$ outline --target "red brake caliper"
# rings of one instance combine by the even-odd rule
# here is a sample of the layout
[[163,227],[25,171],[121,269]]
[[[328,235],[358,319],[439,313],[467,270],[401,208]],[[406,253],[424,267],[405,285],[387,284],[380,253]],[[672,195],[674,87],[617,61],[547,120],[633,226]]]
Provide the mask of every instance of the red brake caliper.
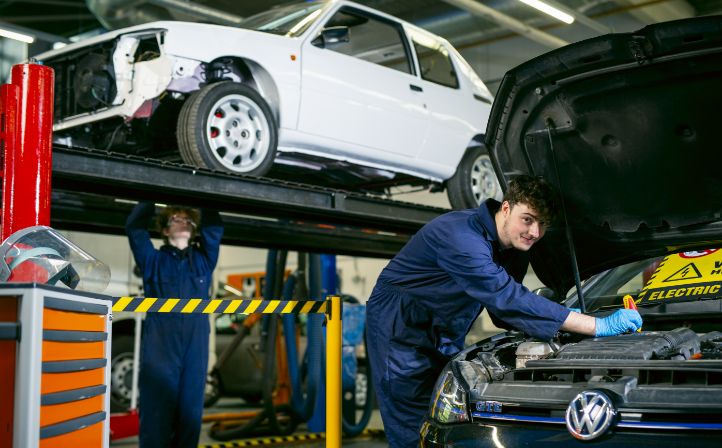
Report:
[[[212,128],[211,129],[211,133],[210,137],[212,138],[216,138],[220,133],[220,131],[218,128],[214,127]],[[219,110],[217,110],[214,115],[218,118],[222,118],[223,117],[223,113]]]

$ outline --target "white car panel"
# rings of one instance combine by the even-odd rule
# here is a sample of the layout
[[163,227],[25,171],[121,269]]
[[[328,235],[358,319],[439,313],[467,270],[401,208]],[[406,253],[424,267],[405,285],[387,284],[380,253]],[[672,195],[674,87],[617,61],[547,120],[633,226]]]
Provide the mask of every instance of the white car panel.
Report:
[[[418,159],[412,159],[399,155],[377,150],[369,147],[365,147],[292,130],[283,129],[279,138],[283,143],[279,143],[278,150],[282,152],[305,154],[339,160],[387,171],[406,174],[436,182],[441,182],[445,179],[438,174],[444,170],[445,166],[441,166]],[[328,151],[328,147],[334,147],[333,153]]]
[[299,127],[299,131],[314,135],[320,135],[347,143],[366,146],[413,158],[422,146],[425,134],[417,131],[426,129],[428,114],[423,107],[422,97],[408,87],[417,81],[416,77],[326,49],[319,49],[308,43],[303,52],[303,89]]
[[[453,176],[468,147],[483,139],[492,95],[471,68],[447,41],[417,27],[367,7],[343,0],[319,6],[309,3],[300,5],[306,15],[287,35],[273,34],[277,24],[283,24],[283,17],[257,30],[197,23],[162,21],[118,30],[39,55],[38,59],[64,70],[64,86],[80,79],[72,55],[82,58],[95,46],[110,58],[106,64],[87,61],[85,70],[98,70],[86,76],[104,93],[115,97],[96,100],[93,83],[89,92],[62,91],[65,115],[56,117],[55,131],[71,132],[57,136],[65,142],[73,142],[73,134],[120,129],[119,125],[105,125],[104,121],[119,116],[127,126],[136,118],[149,118],[165,98],[180,103],[187,101],[191,94],[215,82],[226,81],[241,83],[256,91],[268,105],[278,127],[277,151],[351,162],[356,165],[378,169],[380,173],[398,173],[442,183]],[[455,89],[422,79],[419,63],[410,35],[442,45],[451,56],[459,85]],[[351,15],[362,20],[338,26],[356,49],[346,54],[314,41],[340,10],[356,12]],[[373,42],[374,33],[360,31],[367,23],[362,18],[376,19],[399,33],[397,40]],[[140,39],[151,39],[155,37],[158,42],[143,41],[155,48],[148,57],[136,51]],[[403,71],[403,55],[409,60],[408,74]],[[196,135],[202,141],[204,133],[200,129]],[[395,68],[382,66],[390,60]],[[99,122],[97,129],[87,126]],[[122,142],[134,142],[132,136]],[[187,150],[198,151],[201,145]],[[109,88],[103,82],[116,84]]]

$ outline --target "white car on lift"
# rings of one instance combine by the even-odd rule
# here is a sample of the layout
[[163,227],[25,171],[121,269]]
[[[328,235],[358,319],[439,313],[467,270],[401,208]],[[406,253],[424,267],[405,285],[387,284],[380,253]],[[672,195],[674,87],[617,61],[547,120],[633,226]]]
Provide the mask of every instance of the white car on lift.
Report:
[[500,197],[500,190],[483,142],[492,95],[467,62],[446,40],[391,16],[349,1],[307,2],[276,8],[244,20],[238,27],[180,22],[156,22],[119,30],[35,56],[41,62],[56,69],[55,112],[55,142],[118,151],[165,159],[179,158],[190,165],[243,174],[299,180],[355,190],[381,192],[393,185],[428,185],[448,188],[453,207],[473,207],[486,197]]

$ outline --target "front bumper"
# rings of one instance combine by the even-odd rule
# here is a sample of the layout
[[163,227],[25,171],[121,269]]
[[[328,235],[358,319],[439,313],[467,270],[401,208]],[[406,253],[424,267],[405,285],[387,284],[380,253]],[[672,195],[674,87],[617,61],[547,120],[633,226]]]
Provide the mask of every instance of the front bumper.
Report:
[[662,430],[627,428],[617,428],[600,438],[589,442],[583,442],[576,439],[569,433],[564,424],[522,423],[499,421],[477,422],[452,425],[444,425],[434,422],[427,418],[422,427],[420,437],[420,447],[425,448],[453,447],[458,448],[493,448],[532,447],[537,448],[550,447],[591,447],[597,448],[612,447],[633,447],[654,446],[654,448],[675,448],[687,446],[697,448],[722,448],[722,431],[694,430],[677,431],[668,429]]

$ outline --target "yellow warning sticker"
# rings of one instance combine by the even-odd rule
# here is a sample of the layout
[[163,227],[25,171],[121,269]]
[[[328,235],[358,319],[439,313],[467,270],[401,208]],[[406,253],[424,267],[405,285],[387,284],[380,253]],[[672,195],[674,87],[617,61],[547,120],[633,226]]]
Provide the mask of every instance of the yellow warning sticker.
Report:
[[722,250],[716,249],[684,252],[667,256],[660,264],[640,293],[638,302],[650,303],[664,300],[678,302],[698,300],[708,298],[720,297],[722,288]]

